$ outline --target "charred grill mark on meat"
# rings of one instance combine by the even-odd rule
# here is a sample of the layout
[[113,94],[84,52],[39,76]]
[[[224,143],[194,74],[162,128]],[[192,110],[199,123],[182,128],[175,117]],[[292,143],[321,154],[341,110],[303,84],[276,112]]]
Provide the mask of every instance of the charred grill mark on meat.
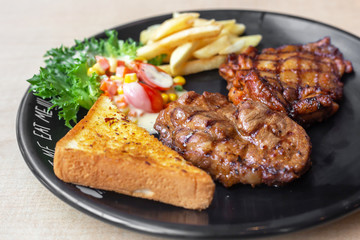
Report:
[[237,106],[229,102],[226,97],[220,94],[204,92],[202,96],[194,92],[188,92],[171,104],[159,114],[154,127],[159,133],[160,140],[166,145],[181,153],[186,159],[195,165],[209,172],[213,177],[228,187],[238,183],[255,185],[263,183],[269,185],[280,185],[291,181],[301,176],[309,167],[311,163],[309,159],[311,147],[309,139],[304,129],[284,114],[271,110],[263,104],[250,100],[243,101]]
[[314,122],[318,122],[323,120],[334,114],[339,109],[338,101],[342,98],[343,92],[343,84],[340,80],[344,73],[348,73],[352,72],[352,66],[350,62],[343,59],[342,53],[334,46],[330,44],[330,38],[325,38],[320,41],[303,45],[287,45],[276,49],[272,48],[264,49],[260,53],[253,47],[249,47],[243,54],[230,54],[224,64],[220,66],[219,71],[220,75],[228,81],[229,99],[236,104],[246,99],[252,99],[263,103],[273,110],[286,113],[295,120],[303,125],[308,125]]

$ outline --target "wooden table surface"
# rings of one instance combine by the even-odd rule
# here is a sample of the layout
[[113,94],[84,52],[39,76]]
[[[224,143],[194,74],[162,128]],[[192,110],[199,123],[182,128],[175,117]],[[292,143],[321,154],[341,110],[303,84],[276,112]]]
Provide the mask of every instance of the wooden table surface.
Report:
[[[62,45],[71,46],[74,39],[82,39],[109,28],[136,20],[167,13],[196,9],[239,9],[262,10],[291,14],[316,20],[335,26],[360,37],[360,28],[359,24],[360,0],[324,0],[320,1],[310,0],[297,0],[293,1],[281,0],[190,0],[172,1],[156,0],[108,1],[68,0],[56,1],[34,0],[30,1],[20,0],[18,1],[2,1],[0,12],[0,27],[1,31],[0,46],[0,72],[5,75],[0,80],[1,91],[0,98],[1,123],[0,149],[0,239],[129,239],[134,240],[159,238],[116,227],[91,217],[71,207],[56,197],[43,186],[30,171],[22,157],[17,144],[15,129],[16,115],[19,104],[28,86],[26,80],[36,73],[43,64],[43,55],[47,49]],[[298,232],[272,237],[270,239],[360,239],[360,211],[322,226]]]

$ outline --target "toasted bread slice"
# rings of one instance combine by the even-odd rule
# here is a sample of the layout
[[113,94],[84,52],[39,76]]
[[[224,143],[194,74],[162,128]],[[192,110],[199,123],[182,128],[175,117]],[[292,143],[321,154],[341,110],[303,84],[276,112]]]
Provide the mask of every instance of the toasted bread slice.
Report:
[[106,96],[101,96],[90,110],[87,115],[56,144],[54,160],[54,169],[56,176],[66,182],[112,191],[132,196],[150,199],[190,209],[204,209],[208,207],[212,200],[215,186],[210,176],[205,172],[188,163],[176,152],[165,146],[157,139],[144,129],[129,121]]

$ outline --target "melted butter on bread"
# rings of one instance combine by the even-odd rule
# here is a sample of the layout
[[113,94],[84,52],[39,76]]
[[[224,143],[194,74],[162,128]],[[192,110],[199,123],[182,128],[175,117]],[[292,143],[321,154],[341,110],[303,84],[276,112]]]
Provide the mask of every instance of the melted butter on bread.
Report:
[[107,190],[115,191],[123,194],[150,199],[190,209],[203,209],[208,207],[212,199],[215,186],[210,176],[200,169],[193,166],[182,158],[178,153],[165,146],[157,139],[144,129],[129,121],[125,115],[116,108],[108,97],[101,96],[85,117],[58,142],[55,149],[54,166],[55,174],[61,179],[66,182]]

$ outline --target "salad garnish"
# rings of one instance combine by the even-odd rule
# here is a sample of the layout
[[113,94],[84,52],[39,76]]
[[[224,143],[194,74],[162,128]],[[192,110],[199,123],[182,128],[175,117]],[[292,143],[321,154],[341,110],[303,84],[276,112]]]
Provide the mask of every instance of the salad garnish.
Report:
[[99,74],[95,72],[89,75],[87,70],[97,62],[96,56],[110,57],[120,59],[132,59],[136,58],[136,51],[140,45],[131,39],[125,41],[118,39],[118,33],[114,30],[106,31],[107,39],[101,39],[91,38],[80,41],[75,39],[75,45],[71,47],[60,46],[59,48],[54,48],[46,52],[45,56],[45,67],[41,67],[39,73],[35,75],[27,81],[31,84],[30,89],[36,96],[48,99],[53,104],[51,108],[57,107],[59,110],[59,118],[65,120],[65,125],[71,128],[77,121],[77,113],[80,107],[82,107],[88,110],[102,93],[100,86],[101,82]]

